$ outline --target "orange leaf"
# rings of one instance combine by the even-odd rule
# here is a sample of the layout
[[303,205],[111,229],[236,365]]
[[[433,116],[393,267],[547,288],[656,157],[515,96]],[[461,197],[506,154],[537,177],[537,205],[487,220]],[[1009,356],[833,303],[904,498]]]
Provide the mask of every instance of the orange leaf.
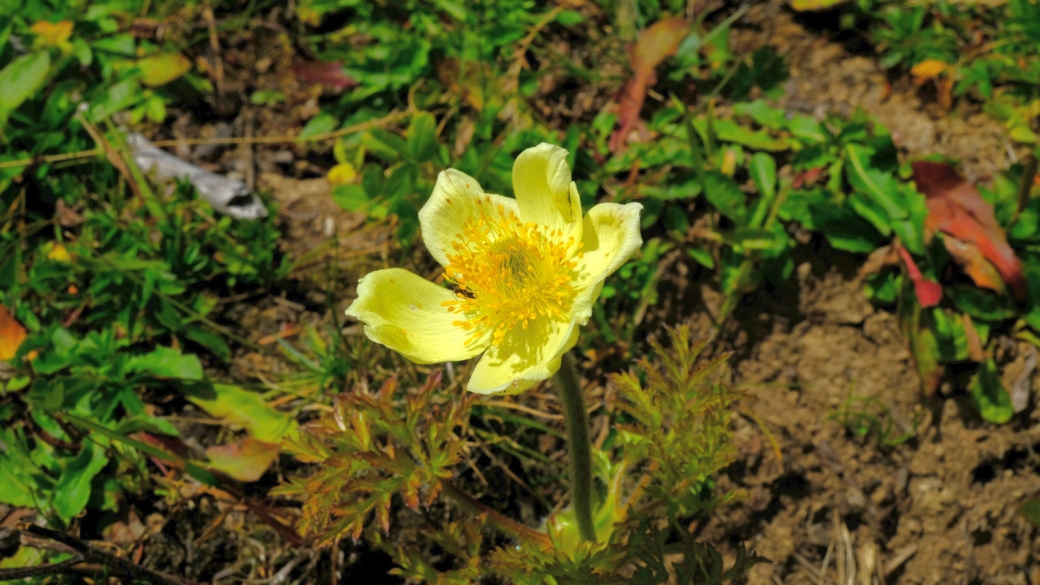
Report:
[[247,437],[240,442],[227,445],[210,447],[205,450],[211,469],[221,472],[239,481],[250,482],[259,480],[276,459],[280,451],[280,444],[260,441],[251,437]]
[[947,164],[925,161],[913,162],[913,178],[919,191],[925,195],[929,213],[925,221],[925,234],[928,239],[937,231],[941,231],[977,248],[983,257],[994,265],[1006,284],[1011,287],[1017,300],[1022,300],[1028,295],[1021,262],[1007,241],[1004,230],[997,223],[991,206],[982,198],[973,184],[965,180],[957,171]]
[[619,97],[618,111],[620,125],[610,139],[610,150],[615,153],[622,148],[629,134],[639,121],[639,115],[648,90],[656,81],[655,69],[664,60],[675,53],[679,44],[689,33],[689,24],[685,19],[675,17],[661,20],[640,32],[639,38],[631,50],[630,59],[634,75],[626,84]]
[[0,305],[0,361],[6,361],[13,358],[26,337],[26,330],[8,311],[4,306]]
[[1007,292],[1007,287],[996,269],[982,254],[976,245],[963,242],[951,236],[947,236],[942,239],[945,247],[955,261],[963,267],[964,271],[978,286],[989,289],[1001,294]]
[[913,66],[911,70],[911,75],[913,76],[915,85],[921,86],[928,81],[937,77],[950,67],[947,63],[933,59],[927,59]]

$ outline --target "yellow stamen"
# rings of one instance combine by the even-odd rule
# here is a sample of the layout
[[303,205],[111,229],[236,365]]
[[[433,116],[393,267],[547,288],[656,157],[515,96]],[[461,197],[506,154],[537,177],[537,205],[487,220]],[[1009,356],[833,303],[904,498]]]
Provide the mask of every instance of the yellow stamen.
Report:
[[576,294],[572,284],[577,280],[577,261],[574,252],[582,247],[571,237],[565,239],[561,229],[548,230],[539,224],[522,222],[517,215],[501,206],[492,211],[489,199],[481,199],[482,211],[478,216],[467,221],[452,243],[453,254],[446,255],[450,264],[445,268],[444,277],[451,284],[455,300],[441,302],[449,311],[465,318],[452,323],[474,333],[465,343],[475,342],[490,331],[492,344],[499,344],[507,333],[519,324],[525,331],[531,323],[539,319],[564,320],[568,318]]

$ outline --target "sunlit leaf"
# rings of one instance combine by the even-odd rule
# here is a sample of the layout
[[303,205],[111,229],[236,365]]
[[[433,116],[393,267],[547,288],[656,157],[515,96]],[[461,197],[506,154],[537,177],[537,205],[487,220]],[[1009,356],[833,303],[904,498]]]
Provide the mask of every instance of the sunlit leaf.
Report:
[[136,66],[141,72],[141,83],[149,87],[156,87],[164,85],[180,77],[191,69],[191,60],[179,53],[159,53],[136,60]]
[[3,305],[0,305],[0,361],[6,361],[12,359],[16,354],[27,334],[26,330],[8,311]]
[[208,447],[206,451],[210,469],[221,472],[239,481],[246,482],[251,482],[259,480],[275,461],[280,451],[280,445],[276,443],[270,443],[258,440],[252,437],[246,437],[242,441],[227,445]]
[[245,390],[239,386],[224,384],[197,383],[184,385],[183,390],[189,399],[212,416],[221,420],[226,424],[243,428],[254,438],[265,443],[279,443],[286,434],[294,433],[296,429],[296,422],[290,415],[281,412],[264,402],[259,394]]

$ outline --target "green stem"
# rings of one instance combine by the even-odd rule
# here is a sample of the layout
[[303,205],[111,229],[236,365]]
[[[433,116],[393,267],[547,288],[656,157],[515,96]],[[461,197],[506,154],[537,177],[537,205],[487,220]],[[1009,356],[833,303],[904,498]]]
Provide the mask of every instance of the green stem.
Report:
[[563,353],[561,366],[554,378],[554,384],[559,391],[565,420],[571,480],[572,503],[575,511],[580,534],[584,541],[595,542],[596,538],[592,517],[591,497],[592,483],[591,448],[588,417],[582,392],[574,361],[569,353]]

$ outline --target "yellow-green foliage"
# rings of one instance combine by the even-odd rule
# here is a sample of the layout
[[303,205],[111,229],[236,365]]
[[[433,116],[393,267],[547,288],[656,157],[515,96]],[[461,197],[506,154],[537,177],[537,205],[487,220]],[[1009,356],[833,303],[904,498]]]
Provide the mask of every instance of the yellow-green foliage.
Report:
[[[580,542],[568,508],[549,516],[538,531],[507,518],[466,494],[452,479],[464,472],[470,420],[482,398],[470,393],[448,395],[437,372],[419,389],[400,388],[392,378],[376,393],[358,389],[339,398],[331,413],[305,426],[295,447],[300,462],[316,464],[310,476],[293,479],[278,491],[304,500],[300,530],[324,546],[341,538],[365,536],[395,557],[398,575],[428,583],[469,583],[490,575],[500,575],[515,583],[665,583],[669,577],[665,555],[684,555],[670,570],[699,582],[723,582],[741,574],[758,558],[739,549],[737,563],[725,571],[720,555],[709,545],[697,542],[685,531],[690,522],[728,498],[715,492],[713,476],[734,458],[729,425],[732,404],[739,396],[729,385],[725,354],[702,359],[708,341],[691,341],[689,328],[684,326],[668,332],[669,347],[651,341],[654,359],[641,359],[632,372],[616,375],[610,380],[616,391],[614,437],[593,453],[597,477],[597,543]],[[436,505],[443,495],[466,510]],[[406,507],[421,513],[412,517],[420,529],[410,529]],[[437,562],[425,552],[433,545],[441,552]],[[490,537],[492,527],[505,536]],[[402,503],[401,516],[391,512]]]

